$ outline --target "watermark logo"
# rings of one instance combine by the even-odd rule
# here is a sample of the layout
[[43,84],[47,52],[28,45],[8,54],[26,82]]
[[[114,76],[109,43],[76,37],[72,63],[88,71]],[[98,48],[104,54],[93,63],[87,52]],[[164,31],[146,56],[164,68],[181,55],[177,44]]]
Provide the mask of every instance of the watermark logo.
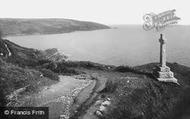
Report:
[[175,15],[175,11],[176,11],[174,8],[173,10],[169,10],[158,14],[150,13],[143,16],[144,21],[145,21],[143,25],[143,29],[147,31],[155,28],[157,32],[158,31],[159,31],[163,29],[167,26],[172,24],[176,24],[179,22],[177,21],[181,19]]

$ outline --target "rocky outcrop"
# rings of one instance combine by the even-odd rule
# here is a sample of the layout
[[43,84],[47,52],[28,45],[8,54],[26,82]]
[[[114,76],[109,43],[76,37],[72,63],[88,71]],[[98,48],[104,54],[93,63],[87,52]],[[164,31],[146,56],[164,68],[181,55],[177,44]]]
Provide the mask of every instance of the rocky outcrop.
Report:
[[11,56],[12,54],[6,43],[1,39],[0,40],[0,56],[6,56],[4,57]]

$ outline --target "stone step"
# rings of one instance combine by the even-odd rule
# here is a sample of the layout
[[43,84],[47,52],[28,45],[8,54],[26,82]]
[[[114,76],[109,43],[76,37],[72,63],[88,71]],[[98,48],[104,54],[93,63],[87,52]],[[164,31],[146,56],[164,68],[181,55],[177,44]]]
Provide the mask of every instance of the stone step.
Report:
[[174,73],[170,71],[168,72],[158,72],[159,76],[157,77],[162,78],[173,78],[174,77]]
[[170,72],[170,68],[166,66],[164,67],[159,67],[158,71],[159,70],[161,72]]

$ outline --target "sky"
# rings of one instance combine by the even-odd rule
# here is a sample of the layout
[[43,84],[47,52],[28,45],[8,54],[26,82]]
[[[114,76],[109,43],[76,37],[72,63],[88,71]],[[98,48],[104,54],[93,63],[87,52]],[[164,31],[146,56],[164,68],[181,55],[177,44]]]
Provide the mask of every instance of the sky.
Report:
[[0,18],[63,18],[81,20],[88,21],[92,21],[109,25],[114,24],[143,24],[143,15],[152,12],[156,14],[169,10],[176,9],[176,16],[180,17],[181,19],[178,24],[182,24],[189,25],[190,23],[190,1],[188,0],[0,0]]

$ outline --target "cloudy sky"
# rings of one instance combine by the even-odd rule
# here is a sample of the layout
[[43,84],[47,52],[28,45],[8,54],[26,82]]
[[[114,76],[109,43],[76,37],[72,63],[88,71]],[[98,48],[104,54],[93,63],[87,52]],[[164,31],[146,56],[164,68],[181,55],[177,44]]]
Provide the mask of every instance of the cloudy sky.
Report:
[[158,13],[163,12],[167,10],[176,9],[176,15],[182,19],[178,24],[190,24],[190,13],[189,15],[190,7],[189,0],[0,0],[0,18],[65,18],[97,22],[106,24],[110,25],[111,24],[142,24],[143,20],[142,18],[144,14],[151,12]]

